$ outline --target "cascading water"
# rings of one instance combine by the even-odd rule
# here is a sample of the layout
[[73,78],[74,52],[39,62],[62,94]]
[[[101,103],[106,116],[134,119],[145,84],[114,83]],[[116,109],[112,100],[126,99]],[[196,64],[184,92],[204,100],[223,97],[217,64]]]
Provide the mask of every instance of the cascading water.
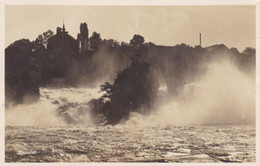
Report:
[[90,117],[90,112],[89,107],[87,103],[93,98],[98,98],[103,93],[98,93],[99,88],[68,88],[58,89],[44,88],[40,88],[40,100],[36,103],[29,105],[19,105],[10,108],[6,110],[6,125],[23,126],[65,126],[69,124],[78,125],[91,125],[92,121]]
[[99,88],[70,88],[56,89],[40,88],[41,99],[37,103],[30,105],[17,105],[6,110],[6,133],[5,138],[6,162],[102,162],[127,162],[131,161],[150,162],[255,162],[255,156],[255,98],[254,81],[230,64],[222,63],[209,64],[208,71],[194,82],[185,85],[178,97],[170,97],[165,84],[160,86],[157,103],[159,103],[149,115],[142,115],[138,113],[131,113],[129,119],[116,125],[94,126],[88,103],[91,99],[100,97],[103,93],[98,93]]

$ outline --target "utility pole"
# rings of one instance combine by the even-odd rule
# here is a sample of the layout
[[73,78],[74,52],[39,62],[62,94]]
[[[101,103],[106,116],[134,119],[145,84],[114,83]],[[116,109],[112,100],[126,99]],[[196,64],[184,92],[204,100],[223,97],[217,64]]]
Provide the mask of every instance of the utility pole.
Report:
[[199,36],[200,48],[201,46],[201,34],[200,32]]

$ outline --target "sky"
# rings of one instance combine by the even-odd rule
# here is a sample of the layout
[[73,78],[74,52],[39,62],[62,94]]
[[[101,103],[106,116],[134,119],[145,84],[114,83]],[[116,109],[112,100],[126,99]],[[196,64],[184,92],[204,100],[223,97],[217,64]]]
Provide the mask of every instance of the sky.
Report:
[[7,5],[5,8],[5,48],[16,40],[24,38],[31,40],[35,40],[38,35],[50,30],[56,33],[56,27],[62,27],[63,19],[68,33],[75,38],[79,32],[80,23],[87,22],[90,36],[95,31],[101,34],[101,39],[114,39],[120,42],[122,41],[129,42],[135,33],[143,36],[146,42],[152,42],[159,45],[163,45],[172,46],[183,43],[194,46],[199,44],[199,33],[202,33],[202,47],[205,47],[217,44],[225,44],[228,48],[235,47],[241,52],[247,47],[255,47],[256,34],[255,11],[255,6],[57,6],[51,5],[47,6],[41,5]]

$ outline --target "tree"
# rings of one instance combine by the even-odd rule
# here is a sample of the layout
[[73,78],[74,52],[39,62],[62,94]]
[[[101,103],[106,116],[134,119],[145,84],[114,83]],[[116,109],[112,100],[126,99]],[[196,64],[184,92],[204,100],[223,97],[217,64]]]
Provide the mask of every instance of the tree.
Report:
[[54,35],[53,31],[49,30],[45,32],[41,35],[43,35],[43,39],[42,43],[44,44],[45,48],[47,48],[47,44],[49,40],[53,35],[54,37]]
[[[107,83],[101,86],[101,92],[107,92],[101,98],[91,101],[90,104],[92,112],[96,117],[105,117],[105,123],[114,125],[114,124],[118,123],[123,119],[127,119],[131,112],[138,112],[144,114],[146,114],[150,112],[157,94],[159,87],[159,83],[156,75],[151,67],[148,63],[133,61],[129,68],[127,68],[118,74],[113,84]],[[102,123],[99,118],[97,121]],[[107,102],[103,101],[107,98]]]
[[109,40],[104,39],[103,44],[105,46],[109,48],[118,48],[120,46],[119,43],[120,42],[116,42],[118,41],[111,39],[107,39]]
[[145,41],[144,37],[140,35],[137,34],[136,33],[130,41],[129,45],[132,47],[136,49],[141,47]]
[[104,102],[105,98],[110,98],[113,92],[113,85],[111,83],[107,82],[104,82],[106,83],[100,86],[100,91],[98,92],[105,92],[105,93],[101,98]]
[[254,48],[248,47],[241,53],[245,55],[251,56],[255,55],[256,51]]
[[256,63],[256,50],[254,48],[248,47],[240,54],[242,55],[240,61],[240,65],[244,71],[253,71],[253,75],[254,75]]
[[102,42],[102,40],[99,33],[95,32],[93,32],[93,33],[89,40],[90,44],[90,48],[93,50],[97,50]]
[[6,90],[5,88],[6,96],[6,104],[9,104],[10,101],[16,103],[31,102],[39,99],[40,94],[39,93],[39,81],[41,76],[40,69],[40,64],[39,60],[37,60],[32,51],[32,46],[30,40],[22,39],[15,42],[5,49],[5,80]]
[[45,32],[44,33],[39,35],[35,40],[36,41],[32,41],[32,50],[35,51],[41,51],[46,50],[49,39],[55,34],[50,30],[49,30]]
[[157,47],[155,46],[157,45],[152,42],[147,42],[149,43],[144,43],[143,46],[148,49],[151,48]]
[[120,43],[121,48],[122,47],[128,47],[128,43],[127,43],[123,41]]

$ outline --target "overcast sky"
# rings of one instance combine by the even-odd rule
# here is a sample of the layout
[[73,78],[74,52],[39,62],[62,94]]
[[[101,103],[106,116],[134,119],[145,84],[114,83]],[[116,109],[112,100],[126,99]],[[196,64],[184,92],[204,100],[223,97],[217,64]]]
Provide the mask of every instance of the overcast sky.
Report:
[[255,6],[157,6],[98,6],[38,6],[28,5],[10,6],[5,7],[5,47],[18,39],[25,38],[33,40],[40,34],[50,29],[56,33],[56,27],[59,26],[61,27],[64,19],[66,28],[71,36],[76,37],[79,32],[80,23],[87,22],[90,36],[94,30],[101,34],[101,39],[115,39],[120,42],[122,41],[129,42],[135,33],[143,36],[146,42],[150,41],[160,45],[167,45],[171,46],[183,43],[194,46],[199,44],[199,33],[202,33],[202,46],[204,47],[216,44],[224,44],[229,47],[235,47],[242,51],[246,46],[255,47]]

